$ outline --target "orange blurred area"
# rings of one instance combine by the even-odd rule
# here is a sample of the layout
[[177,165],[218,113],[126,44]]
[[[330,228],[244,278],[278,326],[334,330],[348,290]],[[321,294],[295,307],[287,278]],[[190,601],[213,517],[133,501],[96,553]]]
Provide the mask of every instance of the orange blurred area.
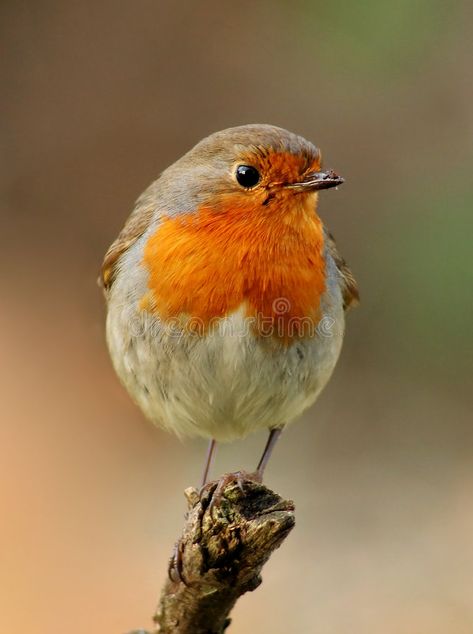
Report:
[[[0,632],[39,634],[124,634],[132,629],[149,628],[170,554],[185,514],[184,488],[198,482],[205,451],[203,441],[181,442],[146,423],[115,377],[104,345],[104,301],[95,283],[103,254],[132,208],[134,199],[162,170],[207,133],[251,121],[272,123],[302,134],[322,148],[325,164],[346,177],[339,192],[321,193],[320,211],[359,280],[363,304],[349,316],[345,348],[333,379],[315,407],[284,434],[267,471],[267,484],[296,503],[297,527],[265,568],[262,587],[240,600],[229,631],[303,634],[470,634],[473,626],[473,428],[471,422],[473,311],[471,249],[473,85],[470,81],[472,6],[464,1],[448,7],[439,1],[328,4],[316,2],[186,2],[14,2],[6,0],[0,5],[1,55],[0,239],[1,243],[0,379],[2,390],[0,437]],[[266,438],[260,435],[221,448],[213,473],[254,466]]]

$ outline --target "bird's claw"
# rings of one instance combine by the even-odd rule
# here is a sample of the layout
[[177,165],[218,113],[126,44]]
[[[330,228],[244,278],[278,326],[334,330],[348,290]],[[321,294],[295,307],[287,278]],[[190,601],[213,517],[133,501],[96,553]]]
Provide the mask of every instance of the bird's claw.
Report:
[[173,553],[169,561],[168,568],[168,576],[171,582],[176,583],[181,582],[187,586],[188,584],[184,576],[183,571],[183,543],[181,539],[176,542],[174,548]]

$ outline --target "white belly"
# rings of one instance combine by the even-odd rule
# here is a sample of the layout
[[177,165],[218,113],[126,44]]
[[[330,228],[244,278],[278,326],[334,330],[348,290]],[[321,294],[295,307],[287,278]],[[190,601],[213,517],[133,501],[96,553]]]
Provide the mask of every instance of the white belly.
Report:
[[249,327],[242,309],[222,320],[211,333],[203,336],[193,335],[165,326],[148,313],[126,310],[111,298],[107,323],[107,340],[116,371],[134,399],[153,422],[181,436],[200,436],[225,441],[244,436],[257,429],[289,424],[313,403],[329,378],[338,358],[343,338],[344,320],[341,297],[338,288],[332,288],[321,301],[321,323],[312,336],[287,345],[273,337],[256,338]]

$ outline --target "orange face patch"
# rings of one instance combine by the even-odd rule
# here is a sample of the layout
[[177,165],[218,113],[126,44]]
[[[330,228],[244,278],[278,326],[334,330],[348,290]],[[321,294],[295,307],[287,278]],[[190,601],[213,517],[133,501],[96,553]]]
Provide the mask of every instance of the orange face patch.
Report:
[[215,320],[227,316],[244,305],[247,317],[252,318],[253,329],[262,334],[272,334],[284,340],[302,336],[307,332],[307,326],[316,324],[321,296],[325,289],[325,262],[323,256],[323,226],[315,211],[316,194],[295,192],[280,186],[298,181],[304,173],[320,169],[320,154],[310,156],[261,151],[257,150],[242,158],[259,169],[262,176],[260,185],[251,190],[238,189],[215,196],[193,213],[173,218],[166,216],[146,244],[143,262],[149,272],[149,292],[141,304],[141,308],[157,313],[162,320],[178,319],[180,324],[192,324],[204,330]]
[[320,170],[321,157],[319,153],[314,156],[295,155],[289,152],[284,152],[254,153],[248,154],[242,162],[246,160],[251,165],[253,165],[259,169],[262,175],[264,184],[268,186],[274,186],[296,182],[302,178],[307,172]]

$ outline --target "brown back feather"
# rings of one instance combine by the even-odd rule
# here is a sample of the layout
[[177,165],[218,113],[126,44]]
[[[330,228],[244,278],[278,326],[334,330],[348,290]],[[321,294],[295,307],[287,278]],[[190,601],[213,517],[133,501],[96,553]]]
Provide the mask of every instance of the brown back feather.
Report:
[[104,258],[101,270],[101,274],[98,281],[101,286],[106,290],[110,288],[115,278],[117,270],[117,264],[121,255],[141,237],[148,227],[151,221],[155,209],[154,204],[154,198],[151,186],[137,201],[135,207],[115,241],[111,245],[107,251]]
[[326,245],[330,254],[334,260],[340,275],[340,279],[342,294],[344,302],[344,310],[358,306],[360,300],[358,286],[353,274],[343,258],[338,251],[334,237],[330,232],[326,231]]

